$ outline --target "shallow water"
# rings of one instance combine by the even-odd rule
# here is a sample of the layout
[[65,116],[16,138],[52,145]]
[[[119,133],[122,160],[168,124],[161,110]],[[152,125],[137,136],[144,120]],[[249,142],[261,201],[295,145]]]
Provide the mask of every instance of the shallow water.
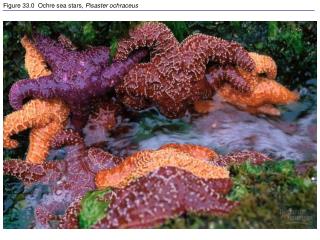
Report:
[[[109,133],[100,128],[95,129],[95,138],[86,138],[88,143],[102,147],[115,155],[126,156],[138,150],[147,149],[157,149],[162,145],[170,142],[183,143],[191,143],[210,147],[219,153],[224,154],[235,151],[248,149],[263,152],[277,160],[290,159],[297,161],[316,161],[316,155],[316,80],[310,80],[305,83],[305,88],[299,89],[301,100],[297,103],[289,106],[281,107],[282,115],[279,119],[262,116],[255,116],[239,110],[228,104],[221,102],[218,97],[214,98],[215,111],[205,114],[199,114],[195,113],[189,114],[182,119],[170,120],[165,118],[154,109],[150,109],[139,113],[127,113],[125,117],[119,117],[119,125]],[[4,224],[4,228],[31,228],[35,227],[33,212],[34,207],[46,197],[49,189],[42,185],[27,186],[23,188],[20,182],[10,177],[6,177],[4,183]],[[63,158],[65,153],[63,149],[51,152],[50,159]],[[84,134],[89,132],[85,129]]]
[[176,120],[169,120],[160,115],[154,108],[143,112],[136,118],[129,120],[125,118],[111,135],[106,137],[104,147],[113,153],[119,155],[128,155],[137,150],[150,149],[157,149],[162,145],[168,143],[189,143],[206,146],[216,150],[219,153],[224,154],[235,151],[244,150],[254,150],[262,152],[277,160],[284,159],[289,159],[297,161],[316,160],[316,93],[314,87],[317,81],[311,80],[306,83],[311,85],[309,88],[300,89],[301,99],[298,103],[283,107],[281,107],[282,117],[273,118],[264,116],[256,116],[240,110],[226,103],[222,102],[218,97],[214,97],[213,102],[216,110],[207,114],[190,114],[182,119]]

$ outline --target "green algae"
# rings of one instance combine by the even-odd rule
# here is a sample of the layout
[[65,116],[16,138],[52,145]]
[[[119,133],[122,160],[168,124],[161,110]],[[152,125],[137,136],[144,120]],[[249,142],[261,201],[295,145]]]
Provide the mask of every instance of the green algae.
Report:
[[231,200],[239,201],[241,203],[230,215],[221,217],[197,216],[190,214],[166,222],[162,227],[165,228],[316,228],[317,204],[316,206],[317,187],[315,181],[316,173],[313,168],[303,175],[298,175],[295,170],[295,162],[287,160],[285,161],[271,161],[259,166],[255,166],[248,163],[231,167],[232,179],[234,183],[234,187],[228,197]]
[[105,212],[106,212],[109,205],[109,203],[105,201],[102,200],[102,197],[106,194],[112,190],[109,189],[105,189],[107,190],[91,191],[87,193],[86,194],[81,201],[81,210],[79,216],[79,224],[80,228],[89,228],[99,220],[105,216]]
[[[260,167],[252,166],[247,164],[232,168],[233,178],[235,185],[228,198],[241,201],[240,207],[233,213],[226,217],[214,217],[187,215],[167,222],[163,227],[176,228],[316,228],[316,185],[312,179],[317,175],[310,170],[309,175],[299,176],[292,170],[292,162],[286,161],[277,165],[272,164]],[[237,41],[244,45],[248,50],[271,55],[276,61],[278,65],[278,80],[292,89],[308,89],[301,97],[301,101],[296,105],[282,107],[286,110],[281,118],[290,121],[294,121],[316,108],[316,80],[307,80],[316,77],[316,59],[317,22],[166,22],[180,42],[190,34],[199,32]],[[56,38],[60,32],[70,38],[80,49],[89,46],[103,45],[110,46],[112,55],[114,55],[119,40],[128,35],[128,30],[140,22],[3,22],[3,35],[4,63],[3,67],[4,99],[4,116],[13,111],[8,102],[8,93],[11,85],[16,81],[28,77],[24,67],[24,52],[19,42],[22,36],[36,32]],[[21,183],[15,183],[16,179],[4,177],[4,228],[26,228],[30,226],[31,217],[22,218],[27,215],[24,211],[24,197]],[[160,117],[153,122],[146,116],[142,115],[140,129],[134,140],[138,142],[148,138],[157,131],[171,132],[188,130],[188,124],[183,122],[173,122],[176,126],[171,128],[172,122],[168,122]],[[28,145],[28,131],[18,137],[21,147],[13,151],[4,149],[4,159],[15,158],[24,158]],[[89,217],[90,209],[83,216],[82,228],[88,227],[101,216],[103,207],[98,200],[100,208],[96,209],[93,217]],[[96,200],[89,198],[88,206]],[[15,189],[9,184],[17,184]]]
[[141,112],[136,120],[138,123],[138,127],[137,131],[133,137],[132,142],[138,143],[142,141],[153,137],[157,132],[161,132],[166,134],[179,133],[185,133],[191,129],[191,125],[182,119],[169,119],[162,115],[156,110],[152,109],[153,110],[148,110]]
[[[316,175],[315,169],[311,169],[303,175],[298,175],[295,170],[295,162],[288,160],[284,161],[271,161],[259,166],[246,163],[239,166],[231,166],[232,179],[234,183],[232,190],[228,196],[229,200],[239,201],[240,205],[229,215],[220,217],[204,216],[197,216],[192,214],[188,214],[174,219],[169,220],[160,228],[316,228],[316,185],[313,179]],[[88,193],[82,202],[82,210],[80,216],[80,226],[86,229],[106,215],[108,203],[102,202],[100,198],[108,191],[95,191]]]

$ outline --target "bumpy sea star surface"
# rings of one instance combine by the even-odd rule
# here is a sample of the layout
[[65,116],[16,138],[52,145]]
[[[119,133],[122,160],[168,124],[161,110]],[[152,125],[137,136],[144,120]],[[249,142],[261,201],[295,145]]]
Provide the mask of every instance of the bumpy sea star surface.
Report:
[[265,77],[271,79],[275,79],[277,75],[277,67],[276,63],[272,57],[265,55],[260,54],[253,52],[248,53],[253,60],[255,64],[255,68],[253,72],[254,73],[265,75]]
[[[226,200],[221,196],[216,195],[222,202],[217,201],[212,199],[213,196],[207,196],[209,192],[215,191],[220,194],[227,194],[231,187],[231,180],[227,178],[221,179],[211,179],[207,180],[198,177],[187,171],[177,168],[168,166],[159,168],[137,179],[130,182],[129,185],[121,189],[114,189],[108,192],[105,200],[110,203],[106,215],[95,227],[103,228],[134,227],[152,227],[163,222],[163,220],[176,216],[186,211],[210,214],[225,213],[232,209],[232,206],[222,204]],[[247,161],[253,164],[260,164],[271,159],[263,154],[252,151],[244,151],[218,156],[215,152],[208,148],[200,146],[188,144],[172,144],[163,145],[161,149],[173,148],[182,152],[191,154],[203,161],[209,161],[216,165],[226,167],[243,163]],[[79,228],[78,219],[81,208],[80,200],[76,200],[68,209],[60,222],[60,228]],[[194,207],[185,209],[181,205],[185,203],[176,198],[181,191],[188,191],[187,195],[180,195],[186,197],[186,204],[190,204]],[[205,203],[207,200],[212,201],[210,206]],[[176,209],[177,205],[183,208]],[[205,212],[200,212],[199,209],[205,210]],[[197,198],[201,196],[201,201]],[[174,199],[170,198],[175,195]],[[171,199],[174,203],[170,203]],[[194,208],[194,211],[189,210]],[[197,191],[200,195],[196,194]],[[154,202],[156,198],[157,202]]]
[[249,150],[234,152],[235,153],[230,153],[226,155],[219,155],[214,151],[210,148],[198,145],[189,144],[185,144],[169,143],[171,144],[166,144],[160,147],[160,149],[173,148],[190,155],[196,158],[206,161],[210,161],[216,165],[221,166],[228,167],[232,165],[238,165],[243,163],[247,161],[253,164],[258,165],[270,160],[272,160],[269,157],[262,153],[254,151],[247,151]]
[[170,148],[175,149],[181,152],[191,155],[191,156],[199,159],[205,161],[211,161],[219,157],[219,156],[216,152],[209,148],[203,146],[191,144],[184,144],[171,143],[160,146],[160,149],[166,149]]
[[209,148],[191,144],[178,144],[173,143],[164,145],[157,150],[144,150],[133,154],[126,158],[118,165],[116,167],[100,171],[96,174],[96,184],[98,188],[115,187],[121,188],[126,186],[134,179],[144,176],[153,171],[161,167],[172,166],[188,171],[197,176],[206,179],[229,178],[229,173],[227,169],[230,165],[240,164],[246,161],[248,161],[254,164],[260,164],[270,159],[265,155],[261,153],[253,151],[246,151],[238,152],[226,155],[219,155]]
[[[170,118],[174,118],[181,117],[190,105],[199,100],[208,99],[212,96],[212,90],[205,79],[206,65],[210,60],[223,65],[235,65],[250,71],[254,69],[254,63],[246,51],[238,44],[234,42],[230,42],[211,36],[200,34],[192,35],[180,44],[169,29],[163,23],[156,23],[151,22],[140,25],[129,33],[130,37],[120,42],[118,48],[115,58],[118,60],[123,60],[127,58],[132,51],[144,47],[151,49],[151,58],[149,63],[144,63],[138,64],[130,70],[123,80],[116,88],[117,95],[125,105],[138,110],[154,105],[166,116]],[[245,80],[239,78],[235,79],[229,78],[230,82],[236,87],[245,90],[247,89]]]
[[[114,189],[107,192],[101,201],[106,201],[108,204],[105,217],[99,220],[93,227],[98,228],[150,228],[162,224],[165,220],[176,217],[184,213],[191,213],[211,215],[222,215],[227,214],[239,203],[230,201],[224,198],[224,195],[228,193],[232,187],[232,181],[229,179],[213,179],[207,180],[197,177],[189,172],[173,167],[162,167],[147,175],[136,180],[126,187],[121,189]],[[81,203],[78,199],[70,206],[61,220],[59,226],[61,228],[79,228],[79,214],[81,210]]]
[[[256,68],[252,73],[240,68],[233,68],[232,71],[237,72],[238,76],[243,78],[249,84],[251,91],[249,92],[243,92],[235,90],[230,84],[226,84],[216,87],[218,94],[227,102],[249,112],[256,113],[262,113],[270,115],[280,115],[280,111],[272,105],[288,104],[298,100],[299,97],[297,93],[291,91],[276,81],[274,80],[277,73],[277,67],[273,59],[270,57],[254,53],[250,53],[250,55],[255,62]],[[213,85],[221,80],[221,67],[213,67],[209,69],[209,74],[207,75],[208,81]],[[228,73],[224,73],[226,77]]]
[[26,161],[35,164],[40,164],[46,159],[50,147],[50,143],[56,134],[64,128],[69,113],[69,109],[65,105],[55,101],[32,100],[24,105],[22,109],[5,116],[3,128],[4,140],[3,138],[5,148],[18,148],[18,142],[10,137],[11,136],[30,128],[32,129],[29,137],[29,146],[28,153],[26,157]]
[[[208,80],[209,84],[216,90],[220,88],[223,84],[228,83],[237,91],[246,93],[250,91],[251,91],[250,85],[246,82],[243,78],[233,66],[217,66],[210,68],[211,71]],[[234,88],[235,84],[238,88]]]
[[66,102],[72,113],[72,121],[77,130],[80,130],[86,122],[88,115],[88,109],[90,105],[90,100],[94,97],[102,96],[111,88],[120,81],[120,80],[133,66],[147,55],[147,51],[143,50],[133,53],[127,58],[109,65],[109,50],[105,47],[97,47],[81,51],[76,51],[71,49],[64,44],[43,36],[34,35],[34,43],[36,47],[43,56],[52,71],[52,75],[40,77],[34,80],[29,79],[17,81],[10,90],[9,97],[11,106],[16,109],[20,109],[26,99],[34,98],[47,99],[57,98]]
[[125,188],[117,190],[113,193],[106,194],[106,201],[110,202],[105,218],[98,221],[93,228],[140,228],[153,227],[161,224],[167,219],[175,217],[187,212],[199,214],[216,215],[228,214],[237,204],[224,198],[224,195],[228,193],[232,187],[232,183],[230,179],[202,179],[184,170],[172,167],[165,167],[157,170],[145,176],[140,178]]
[[83,198],[79,198],[77,199],[71,203],[65,212],[65,214],[60,218],[58,227],[64,229],[75,229],[79,228],[79,214],[81,210],[81,199]]
[[108,134],[112,129],[116,127],[116,126],[119,121],[118,116],[121,111],[121,105],[116,102],[112,99],[100,99],[97,103],[93,104],[93,109],[88,119],[87,123],[83,129],[83,132],[85,136],[85,141],[87,146],[97,146],[105,144],[106,138]]
[[218,158],[213,159],[214,164],[220,166],[229,167],[227,166],[237,165],[241,164],[245,162],[249,162],[252,164],[259,165],[271,160],[269,157],[262,153],[254,151],[241,151],[239,152],[232,153],[225,155],[221,155],[220,154]]
[[[69,108],[61,100],[32,100],[24,105],[21,110],[12,113],[5,117],[4,122],[4,148],[14,148],[18,147],[18,142],[11,139],[11,136],[29,128],[31,128],[29,140],[30,140],[28,153],[26,157],[26,162],[37,163],[42,163],[47,157],[51,141],[57,133],[63,129],[66,123],[69,113]],[[43,57],[40,53],[26,36],[22,38],[21,42],[26,51],[25,58],[25,67],[31,79],[50,75],[51,71],[47,67]]]
[[26,53],[25,54],[25,67],[27,71],[30,78],[33,79],[37,78],[51,75],[51,72],[46,63],[44,58],[37,48],[34,45],[27,36],[24,36],[21,40],[21,44],[25,49]]
[[[190,172],[199,177],[207,179],[228,178],[229,174],[228,170],[223,167],[216,166],[203,159],[206,153],[202,152],[197,148],[195,152],[190,154],[184,146],[181,151],[178,147],[173,147],[169,145],[157,150],[146,150],[135,153],[123,160],[123,162],[111,169],[102,170],[97,173],[95,181],[98,188],[115,187],[123,187],[129,184],[133,180],[143,176],[161,167],[170,166],[177,167]],[[201,158],[198,158],[199,154]]]
[[36,216],[36,220],[38,227],[48,227],[49,220],[53,219],[56,214],[63,214],[67,207],[76,199],[84,195],[87,191],[95,189],[95,185],[94,178],[97,171],[115,166],[119,159],[108,153],[98,148],[86,148],[82,138],[74,131],[68,129],[59,133],[52,143],[53,148],[59,148],[65,145],[71,145],[67,147],[67,157],[63,160],[48,161],[39,165],[34,165],[22,160],[9,160],[4,162],[4,174],[15,176],[27,184],[34,183],[40,183],[49,185],[50,193],[44,196],[40,205],[35,210]]

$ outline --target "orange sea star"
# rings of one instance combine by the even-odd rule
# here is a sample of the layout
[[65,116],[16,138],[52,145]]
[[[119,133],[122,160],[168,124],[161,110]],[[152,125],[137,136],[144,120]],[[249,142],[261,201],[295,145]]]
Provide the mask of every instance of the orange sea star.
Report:
[[168,144],[157,150],[146,150],[135,153],[124,160],[124,161],[114,168],[100,171],[96,176],[96,184],[98,188],[113,187],[123,187],[135,179],[144,176],[153,171],[161,167],[170,166],[179,168],[187,171],[199,177],[206,179],[229,178],[229,173],[227,169],[223,167],[216,166],[209,162],[210,157],[213,157],[215,153],[210,150],[203,150],[206,148],[190,145],[184,146],[172,145]]
[[[95,224],[92,228],[139,228],[154,227],[164,222],[164,220],[189,212],[196,214],[202,214],[219,215],[228,213],[239,203],[226,200],[225,196],[230,190],[232,186],[232,182],[231,178],[209,179],[200,178],[187,171],[183,170],[178,167],[167,166],[161,167],[136,179],[123,188],[112,189],[98,200],[105,201],[108,205],[105,211],[106,215]],[[253,164],[261,164],[270,159],[265,155],[261,153],[252,151],[244,151],[218,156],[214,151],[209,148],[201,146],[189,144],[181,144],[171,143],[162,146],[160,149],[173,149],[193,156],[203,161],[209,161],[216,165],[226,167],[233,165],[237,165],[247,161]],[[82,207],[78,198],[67,210],[60,222],[59,228],[79,228],[79,215]]]
[[[254,60],[256,67],[253,72],[248,72],[240,68],[236,69],[241,77],[248,82],[252,91],[244,93],[235,89],[229,84],[225,84],[216,88],[218,93],[223,99],[225,101],[240,108],[252,113],[262,113],[270,115],[280,115],[280,111],[272,105],[284,104],[288,104],[298,100],[299,97],[297,93],[291,91],[276,81],[274,80],[277,73],[277,65],[271,57],[254,53],[249,53],[250,57]],[[213,83],[216,77],[217,67],[213,67],[209,69],[208,80]]]
[[211,161],[219,157],[217,153],[211,149],[203,146],[191,144],[186,144],[168,143],[170,144],[166,144],[160,147],[160,149],[165,149],[170,148],[175,149],[181,152],[183,152],[201,160],[206,161]]
[[[223,65],[238,66],[250,71],[254,68],[254,64],[247,51],[237,43],[228,41],[212,36],[201,34],[192,35],[187,38],[180,44],[169,29],[164,23],[148,22],[140,25],[129,32],[129,38],[119,42],[115,60],[121,60],[126,59],[130,53],[136,49],[143,48],[148,48],[150,51],[150,62],[136,64],[115,88],[118,98],[127,106],[136,110],[140,110],[152,106],[157,107],[164,116],[171,118],[178,118],[183,116],[190,105],[196,101],[210,99],[212,95],[212,90],[205,78],[205,73],[208,62],[211,61]],[[228,78],[228,82],[233,84],[238,89],[247,90],[245,81],[241,78]]]
[[27,71],[30,78],[33,79],[40,77],[45,76],[51,75],[51,71],[49,70],[45,61],[42,55],[26,35],[21,40],[21,44],[25,49],[26,53],[25,54],[25,67]]
[[89,110],[92,98],[105,96],[106,93],[112,89],[133,66],[147,55],[147,51],[143,50],[133,53],[126,59],[109,64],[109,51],[107,47],[103,46],[89,48],[85,50],[73,50],[66,38],[60,40],[59,42],[50,38],[33,33],[33,40],[32,42],[42,55],[53,73],[48,76],[42,76],[35,79],[25,79],[17,81],[11,86],[9,94],[9,100],[10,104],[15,110],[21,109],[24,102],[29,99],[60,99],[64,101],[70,109],[71,114],[70,118],[71,122],[76,129],[80,131],[86,122],[89,114]]
[[29,146],[28,153],[26,157],[27,162],[38,164],[43,162],[46,158],[49,150],[51,141],[56,134],[64,128],[66,120],[69,114],[69,109],[64,105],[54,100],[46,101],[36,99],[25,104],[22,109],[14,112],[6,116],[4,120],[4,148],[14,148],[18,147],[18,141],[11,139],[11,136],[17,134],[22,131],[27,129],[32,128],[29,138]]
[[[4,148],[14,148],[18,147],[18,142],[11,139],[11,136],[29,128],[31,128],[28,153],[26,157],[26,161],[37,164],[42,163],[47,157],[50,146],[50,142],[58,132],[62,130],[64,127],[69,114],[69,109],[61,100],[40,100],[36,99],[30,101],[24,105],[22,109],[14,112],[6,116],[4,120]],[[43,57],[27,37],[26,36],[22,38],[21,42],[26,51],[25,58],[25,66],[31,79],[50,75],[51,71],[47,67]]]

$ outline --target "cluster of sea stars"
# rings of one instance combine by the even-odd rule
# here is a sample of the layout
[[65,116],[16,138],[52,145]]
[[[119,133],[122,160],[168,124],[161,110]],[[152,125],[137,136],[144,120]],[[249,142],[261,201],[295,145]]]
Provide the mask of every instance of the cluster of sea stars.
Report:
[[[249,71],[254,70],[254,64],[247,52],[239,44],[221,39],[211,36],[200,34],[193,35],[189,37],[183,42],[179,43],[167,26],[163,24],[150,22],[139,26],[129,33],[130,37],[120,42],[118,48],[115,59],[120,60],[126,59],[132,51],[146,47],[150,50],[151,57],[150,62],[138,64],[130,70],[121,83],[116,86],[117,95],[124,104],[134,109],[140,110],[153,105],[159,108],[161,113],[170,118],[175,118],[183,116],[188,107],[196,101],[211,98],[213,93],[208,83],[205,78],[206,65],[210,61],[223,65],[234,65]],[[247,83],[240,78],[234,79],[226,79],[238,89],[248,90]]]
[[33,37],[35,46],[48,64],[53,73],[47,76],[41,76],[35,79],[20,80],[11,87],[9,95],[10,104],[15,109],[21,109],[25,99],[50,99],[54,98],[63,99],[70,109],[72,116],[71,120],[77,130],[81,130],[87,120],[92,99],[105,96],[106,92],[116,85],[133,66],[147,55],[147,51],[143,50],[133,53],[127,58],[122,61],[116,61],[109,65],[109,50],[105,47],[96,47],[82,51],[72,50],[61,43],[46,37],[37,35]]
[[[289,90],[275,80],[277,73],[277,65],[271,57],[251,52],[253,53],[249,53],[255,64],[255,71],[249,72],[244,69],[235,67],[221,68],[223,67],[213,67],[209,68],[207,76],[208,82],[216,89],[218,94],[222,97],[223,100],[229,103],[254,114],[261,113],[269,115],[278,116],[281,114],[279,110],[272,105],[287,104],[297,101],[299,97],[297,93]],[[242,77],[247,83],[251,90],[246,92],[240,92],[236,90],[229,84],[227,79],[237,79]],[[228,83],[221,86],[222,81]]]
[[[110,189],[102,199],[109,204],[104,216],[93,227],[106,228],[153,227],[172,217],[189,212],[200,214],[227,214],[238,204],[225,199],[225,195],[232,189],[232,182],[229,176],[229,166],[249,161],[254,164],[259,164],[269,159],[265,155],[255,152],[240,152],[223,156],[206,147],[186,144],[167,144],[156,150],[142,150],[124,158],[117,157],[97,147],[105,137],[106,133],[116,126],[122,103],[126,106],[138,110],[153,106],[159,108],[160,112],[171,119],[183,116],[189,107],[201,100],[209,100],[215,91],[228,102],[251,112],[262,112],[271,114],[277,110],[271,104],[284,104],[297,100],[298,96],[275,81],[277,69],[275,62],[269,57],[247,52],[241,45],[211,36],[200,34],[191,35],[180,44],[165,24],[149,22],[141,25],[130,31],[129,38],[119,42],[114,62],[109,64],[109,50],[105,47],[94,47],[81,51],[76,48],[68,38],[61,35],[57,41],[35,34],[32,39],[25,37],[20,41],[26,50],[25,63],[30,79],[20,80],[13,85],[9,94],[10,105],[16,110],[4,118],[4,147],[9,148],[17,148],[18,142],[12,136],[30,128],[29,147],[26,160],[9,160],[4,162],[4,173],[15,176],[26,184],[41,183],[49,185],[50,191],[35,209],[36,227],[50,227],[51,222],[59,220],[59,226],[65,228],[78,227],[78,215],[81,210],[81,198],[89,191],[97,189]],[[50,149],[65,147],[68,155],[62,160],[46,161]],[[150,53],[150,62],[140,63]],[[65,129],[70,115],[71,129]],[[207,70],[208,62],[216,65]],[[111,95],[114,87],[117,99]],[[84,141],[82,133],[86,136]]]
[[[48,161],[40,165],[36,165],[20,160],[9,160],[4,162],[4,174],[15,176],[26,184],[41,183],[49,185],[50,191],[35,210],[37,227],[49,227],[50,221],[59,219],[58,213],[67,212],[61,219],[61,227],[69,226],[73,215],[82,209],[75,203],[87,192],[99,188],[112,187],[112,192],[106,196],[106,201],[110,203],[106,217],[94,227],[151,227],[160,223],[164,220],[186,212],[214,214],[221,214],[230,212],[236,204],[222,197],[230,191],[232,185],[227,168],[233,164],[240,164],[246,161],[256,164],[260,164],[269,159],[263,154],[255,152],[240,152],[224,156],[220,156],[210,149],[195,145],[167,144],[156,150],[142,151],[123,159],[116,157],[102,149],[93,147],[89,148],[85,147],[83,140],[80,135],[72,130],[65,130],[58,135],[52,143],[53,149],[66,145],[68,154],[64,160]],[[71,210],[77,205],[78,211]],[[127,222],[130,218],[136,220]]]
[[[50,147],[50,142],[58,132],[64,129],[69,115],[69,109],[65,103],[58,99],[42,100],[38,99],[34,99],[25,104],[21,109],[6,116],[4,120],[3,131],[3,140],[5,148],[18,148],[18,141],[10,139],[12,136],[22,131],[31,128],[29,140],[30,140],[28,153],[26,157],[26,161],[31,163],[38,164],[43,162],[47,157]],[[26,51],[25,56],[25,67],[29,75],[31,80],[37,78],[51,75],[51,71],[47,69],[47,66],[43,57],[31,41],[26,36],[22,38],[21,42]]]
[[[106,215],[95,223],[94,228],[133,228],[154,227],[173,217],[189,212],[199,214],[206,214],[221,215],[229,213],[238,203],[236,202],[228,201],[225,197],[232,187],[232,182],[230,178],[206,178],[197,177],[188,170],[184,170],[179,167],[168,166],[162,167],[139,178],[138,178],[122,188],[114,189],[107,191],[103,199],[108,205],[105,213]],[[234,153],[223,156],[218,155],[210,149],[194,145],[182,144],[169,144],[164,146],[159,150],[172,148],[176,150],[175,155],[188,154],[195,157],[198,156],[199,160],[226,167],[248,161],[254,164],[261,164],[270,159],[260,153],[248,151]],[[81,210],[81,199],[77,199],[70,207],[60,221],[60,228],[79,228],[78,216]],[[125,159],[122,164],[126,163]]]

